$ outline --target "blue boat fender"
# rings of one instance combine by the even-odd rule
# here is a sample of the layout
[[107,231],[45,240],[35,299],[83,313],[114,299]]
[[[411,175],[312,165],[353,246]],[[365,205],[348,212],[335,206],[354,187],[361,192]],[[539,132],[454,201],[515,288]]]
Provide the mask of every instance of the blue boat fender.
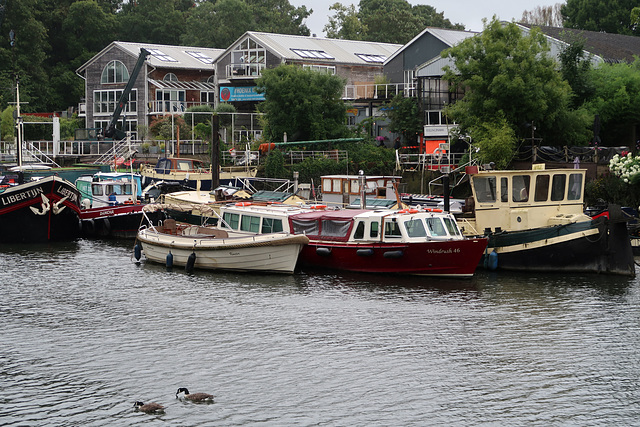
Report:
[[185,270],[188,272],[192,272],[195,264],[196,259],[196,255],[194,251],[192,254],[190,254],[188,258],[185,266]]
[[495,249],[489,254],[487,265],[489,270],[494,271],[498,268],[498,255]]
[[140,243],[136,243],[136,244],[134,247],[134,256],[137,262],[139,262],[141,258],[142,250]]
[[166,257],[166,265],[167,269],[171,269],[173,266],[173,255],[170,250]]

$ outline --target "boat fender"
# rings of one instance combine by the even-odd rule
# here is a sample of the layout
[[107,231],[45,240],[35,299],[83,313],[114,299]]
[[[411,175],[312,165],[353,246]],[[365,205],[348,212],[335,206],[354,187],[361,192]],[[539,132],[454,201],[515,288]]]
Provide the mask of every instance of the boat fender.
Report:
[[489,270],[494,271],[498,268],[498,255],[494,248],[494,250],[489,254],[488,259],[488,261],[487,266]]
[[196,255],[195,252],[192,252],[192,254],[190,254],[188,258],[185,266],[185,270],[190,273],[191,271],[192,273],[195,263],[196,259]]
[[331,255],[331,249],[329,248],[323,247],[320,247],[316,248],[316,253],[321,256],[326,256],[324,257]]
[[366,257],[371,256],[374,254],[374,250],[370,248],[366,248],[368,249],[358,249],[356,252],[358,256],[361,256]]
[[166,265],[167,269],[171,269],[173,266],[173,255],[170,250],[166,257]]
[[102,226],[100,230],[100,234],[102,237],[106,237],[110,235],[111,229],[110,221],[108,218],[104,218],[100,221],[102,222]]
[[318,210],[322,210],[327,208],[327,205],[312,205],[308,207],[311,209]]
[[94,235],[95,233],[95,222],[93,219],[89,219],[84,221],[83,222],[85,230],[88,235]]
[[141,258],[141,255],[142,251],[140,243],[137,243],[134,247],[134,258],[135,258],[137,262],[139,262]]
[[393,251],[387,251],[383,253],[384,258],[399,258],[403,256],[403,251],[401,250],[397,250]]

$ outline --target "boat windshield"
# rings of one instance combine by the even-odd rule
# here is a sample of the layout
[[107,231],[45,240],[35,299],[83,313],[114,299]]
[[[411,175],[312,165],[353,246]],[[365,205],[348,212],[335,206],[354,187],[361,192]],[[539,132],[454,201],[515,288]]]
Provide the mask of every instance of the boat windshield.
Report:
[[404,221],[404,225],[407,231],[407,235],[411,238],[427,237],[427,233],[422,220],[420,219],[413,219]]
[[451,236],[459,236],[462,234],[461,233],[455,221],[454,221],[450,218],[443,218],[446,227],[448,231]]
[[436,217],[432,218],[427,218],[426,221],[429,232],[433,237],[446,237],[447,233],[440,218]]

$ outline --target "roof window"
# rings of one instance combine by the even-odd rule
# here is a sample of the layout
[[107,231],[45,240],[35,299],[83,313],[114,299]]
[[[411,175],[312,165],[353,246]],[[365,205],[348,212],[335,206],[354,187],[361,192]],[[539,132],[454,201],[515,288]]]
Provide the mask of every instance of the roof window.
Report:
[[148,49],[149,53],[157,59],[164,62],[178,62],[177,60],[159,50],[160,49]]
[[356,57],[357,56],[364,61],[370,63],[383,63],[387,58],[387,57],[383,55],[369,54],[364,54],[356,53]]
[[334,57],[324,51],[319,50],[297,49],[290,49],[299,56],[304,58],[323,59],[335,59]]
[[201,52],[197,51],[185,51],[187,54],[206,64],[212,64],[214,63],[214,59],[207,55]]

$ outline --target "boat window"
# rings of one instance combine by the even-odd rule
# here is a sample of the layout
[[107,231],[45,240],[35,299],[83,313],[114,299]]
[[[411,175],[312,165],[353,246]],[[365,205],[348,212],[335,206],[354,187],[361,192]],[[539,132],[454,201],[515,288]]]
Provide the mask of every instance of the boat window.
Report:
[[268,218],[263,218],[262,229],[261,233],[269,233],[282,232],[283,230],[282,220],[280,219]]
[[501,199],[502,202],[508,202],[508,193],[509,195],[508,186],[508,178],[506,177],[501,177],[501,185],[500,189]]
[[97,196],[102,196],[103,194],[103,189],[101,185],[97,184],[93,185],[92,186],[92,195]]
[[457,226],[457,223],[453,220],[450,218],[445,218],[447,217],[443,218],[446,228],[451,236],[461,235],[461,233]]
[[239,221],[240,215],[238,214],[231,213],[225,212],[223,216],[223,219],[225,223],[229,225],[229,227],[235,230],[238,230],[239,225]]
[[434,217],[436,218],[426,218],[427,227],[429,231],[430,235],[435,237],[448,236],[440,218]]
[[514,175],[512,179],[512,186],[513,190],[512,195],[514,202],[527,202],[529,198],[530,182],[530,175]]
[[377,221],[373,222],[371,222],[370,227],[370,237],[373,238],[377,238],[379,234],[379,222]]
[[404,225],[407,231],[408,237],[426,237],[427,235],[426,230],[423,223],[421,219],[413,219],[404,222]]
[[474,187],[477,199],[479,203],[496,202],[496,177],[475,177],[474,180]]
[[397,238],[402,237],[402,235],[400,229],[398,225],[395,221],[388,221],[390,222],[385,222],[385,226],[384,233],[385,238]]
[[181,160],[177,160],[177,169],[178,169],[182,171],[186,171],[190,170],[191,162],[189,161]]
[[351,221],[327,220],[322,220],[322,227],[320,235],[330,237],[346,237],[348,233],[351,223]]
[[553,176],[551,194],[551,201],[561,201],[564,199],[566,184],[566,174],[558,174]]
[[170,170],[171,168],[170,160],[168,159],[162,159],[158,161],[155,169],[159,171],[166,170]]
[[247,231],[255,233],[259,233],[260,229],[260,217],[256,216],[247,215],[243,215],[241,220],[240,229],[242,231]]
[[106,194],[109,195],[113,193],[114,193],[118,195],[126,194],[123,189],[123,185],[115,184],[110,184],[106,186]]
[[323,189],[322,187],[323,192],[327,193],[331,192],[332,188],[332,180],[330,179],[323,179],[322,183],[323,187]]
[[291,221],[294,234],[317,235],[319,234],[318,222],[315,220],[295,220],[291,220]]
[[550,176],[546,174],[536,176],[535,191],[534,202],[542,202],[547,201],[548,197],[549,190]]
[[354,234],[354,239],[363,239],[364,237],[365,224],[364,221],[359,221],[356,227]]
[[568,200],[579,200],[582,196],[582,174],[570,174],[569,179],[569,185]]

